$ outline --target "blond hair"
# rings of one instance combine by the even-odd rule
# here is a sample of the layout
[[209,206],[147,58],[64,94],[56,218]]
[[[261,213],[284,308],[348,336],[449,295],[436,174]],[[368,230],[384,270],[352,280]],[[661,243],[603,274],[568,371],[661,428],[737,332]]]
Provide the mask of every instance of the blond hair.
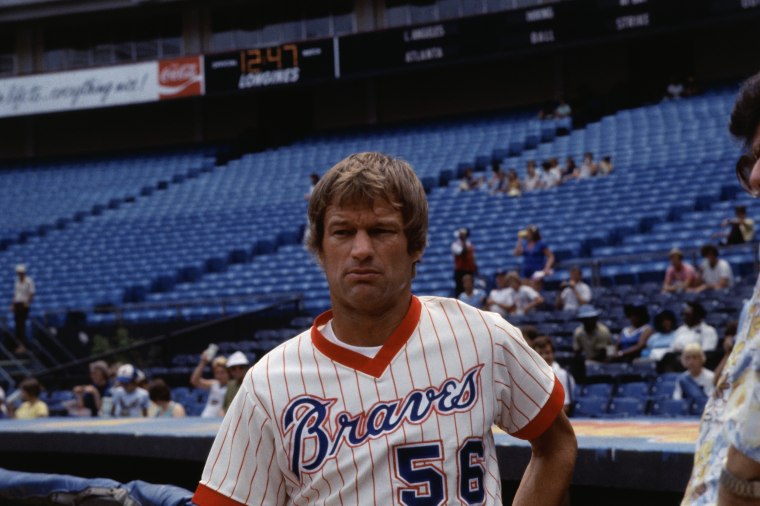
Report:
[[324,219],[327,208],[331,205],[343,206],[359,204],[371,207],[379,200],[384,200],[401,213],[408,253],[423,252],[427,242],[428,214],[428,205],[423,186],[408,162],[377,152],[364,152],[350,155],[333,166],[320,180],[315,186],[309,200],[308,213],[310,231],[306,246],[317,258],[322,251],[322,244],[324,233]]
[[214,358],[212,362],[211,361],[212,368],[216,368],[218,366],[225,367],[226,369],[227,358],[223,356],[219,356],[215,358]]
[[700,359],[703,365],[706,361],[706,356],[700,344],[695,342],[686,345],[682,351],[681,358],[683,364],[683,359],[687,356],[698,356]]

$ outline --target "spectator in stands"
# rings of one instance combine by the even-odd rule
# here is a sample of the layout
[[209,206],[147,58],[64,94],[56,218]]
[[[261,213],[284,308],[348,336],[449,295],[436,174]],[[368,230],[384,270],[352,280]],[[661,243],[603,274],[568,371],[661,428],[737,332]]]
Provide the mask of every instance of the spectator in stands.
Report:
[[589,178],[595,176],[597,172],[597,166],[593,158],[593,154],[590,152],[585,152],[582,163],[577,173],[577,178],[582,179]]
[[571,106],[565,101],[564,97],[560,97],[558,102],[559,102],[554,112],[554,116],[557,118],[563,118],[571,116],[572,112]]
[[[744,306],[734,346],[702,416],[695,455],[695,465],[683,501],[683,505],[716,504],[722,506],[738,504],[759,504],[758,484],[760,477],[760,426],[760,335],[760,284],[758,284],[750,302]],[[744,142],[745,153],[736,167],[737,177],[747,192],[754,197],[760,196],[760,74],[756,74],[743,84],[732,112],[729,129],[734,137]]]
[[671,349],[671,351],[682,351],[689,343],[698,343],[703,351],[712,351],[716,350],[718,342],[718,337],[716,329],[704,321],[706,314],[705,308],[699,302],[693,301],[689,301],[684,304],[682,318],[684,323],[677,329]]
[[719,252],[717,247],[711,244],[707,244],[701,248],[701,255],[703,260],[699,268],[699,278],[696,285],[692,290],[698,292],[709,290],[714,290],[725,289],[733,286],[733,275],[731,267],[727,261],[719,258]]
[[688,290],[695,286],[698,278],[695,269],[690,264],[683,261],[683,252],[677,248],[672,248],[669,253],[671,264],[666,271],[662,291],[665,292],[680,292]]
[[201,354],[199,363],[194,370],[191,376],[190,381],[193,386],[200,389],[208,390],[209,393],[206,405],[200,416],[203,418],[210,418],[223,416],[222,409],[229,379],[229,374],[227,368],[227,358],[222,356],[214,357],[211,361],[211,366],[213,374],[213,379],[206,379],[202,377],[203,372],[206,366],[209,362],[209,350],[207,349]]
[[656,315],[653,322],[654,332],[647,341],[646,346],[642,351],[641,357],[647,359],[654,361],[659,361],[670,349],[675,338],[676,320],[676,316],[673,311],[666,309]]
[[570,414],[574,399],[575,381],[572,375],[566,370],[561,367],[554,359],[555,347],[552,339],[548,336],[538,336],[532,343],[532,348],[545,360],[547,364],[551,366],[557,378],[562,385],[565,393],[564,406],[564,410],[566,414]]
[[485,292],[481,289],[475,286],[475,281],[472,275],[467,274],[462,277],[463,291],[458,296],[458,300],[476,308],[481,309],[486,298]]
[[19,386],[20,393],[22,401],[21,405],[14,411],[13,416],[18,419],[31,419],[45,417],[49,416],[48,406],[39,398],[42,390],[42,387],[36,378],[26,378]]
[[607,347],[612,344],[611,334],[608,328],[603,324],[598,321],[600,313],[597,309],[590,305],[585,305],[580,308],[578,312],[577,318],[581,321],[581,325],[575,329],[573,336],[573,348],[576,353],[582,353],[586,360],[591,361],[604,361],[607,356]]
[[526,229],[518,232],[518,239],[513,252],[515,256],[523,256],[523,262],[520,275],[525,279],[530,279],[535,273],[540,271],[545,275],[551,274],[554,263],[554,256],[551,250],[543,241],[539,230],[536,225],[529,225]]
[[555,305],[558,310],[571,311],[575,312],[583,305],[589,304],[592,298],[592,292],[590,287],[582,281],[582,273],[580,267],[575,266],[570,269],[570,280],[561,283],[560,288]]
[[240,351],[236,351],[227,358],[227,368],[230,378],[227,384],[227,391],[226,391],[222,408],[225,414],[231,403],[238,391],[241,383],[250,366],[250,362],[244,353]]
[[610,174],[614,169],[612,161],[611,156],[607,155],[607,156],[602,157],[602,159],[598,166],[597,171],[597,175],[601,176],[605,176]]
[[148,416],[152,418],[178,418],[185,417],[186,413],[184,407],[179,403],[172,400],[171,395],[171,391],[167,384],[161,379],[155,379],[149,383],[148,389],[149,397],[152,403],[148,412]]
[[83,408],[89,410],[91,416],[96,417],[101,413],[103,397],[110,396],[111,383],[109,377],[109,371],[108,364],[104,361],[96,361],[89,364],[89,370],[91,383],[86,385],[78,385],[73,388],[73,392],[76,398],[76,404],[77,408]]
[[514,169],[509,169],[507,175],[506,192],[509,197],[517,197],[521,196],[522,192],[522,184],[517,173]]
[[483,182],[482,179],[475,176],[472,168],[467,168],[462,179],[460,181],[459,186],[459,190],[465,192],[474,190],[479,188]]
[[549,189],[559,185],[561,177],[559,173],[553,169],[550,160],[545,160],[547,161],[542,162],[542,169],[541,176],[540,187],[544,189]]
[[478,271],[477,264],[475,259],[474,246],[470,240],[470,230],[464,227],[459,229],[455,233],[455,239],[451,245],[451,252],[454,258],[454,269],[455,291],[457,296],[463,291],[462,277],[468,274],[474,276]]
[[650,316],[646,304],[642,301],[624,305],[624,313],[629,320],[630,324],[622,329],[615,344],[615,352],[614,360],[631,362],[634,359],[640,356],[653,332],[650,322]]
[[511,271],[506,276],[506,281],[510,288],[510,295],[514,303],[514,314],[519,315],[524,315],[545,303],[543,297],[532,287],[523,283],[517,272]]
[[526,168],[526,175],[524,181],[524,188],[526,192],[534,191],[541,187],[541,178],[536,169],[535,160],[528,160]]
[[570,180],[576,178],[578,168],[572,156],[567,156],[565,164],[562,170],[562,183]]
[[699,343],[690,343],[684,349],[681,355],[681,361],[686,370],[678,377],[673,394],[673,398],[678,400],[683,399],[692,402],[697,402],[704,404],[712,393],[714,389],[714,373],[703,367],[707,358]]
[[684,86],[680,79],[679,80],[676,76],[672,76],[669,83],[666,88],[666,92],[663,100],[675,100],[680,99],[684,91]]
[[512,295],[512,291],[507,282],[507,273],[503,269],[496,272],[496,286],[490,292],[486,301],[486,308],[490,311],[498,313],[504,318],[515,310],[515,304]]
[[724,328],[722,343],[723,355],[720,361],[714,370],[715,378],[715,383],[717,384],[723,370],[733,350],[738,329],[738,320],[733,320],[728,322],[727,322]]
[[308,201],[310,198],[313,190],[319,180],[319,174],[313,171],[310,175],[310,186],[308,192],[304,195],[304,199]]
[[31,277],[27,276],[25,265],[20,264],[15,267],[17,278],[14,287],[14,293],[10,308],[14,315],[14,323],[15,337],[17,341],[17,345],[14,351],[15,354],[22,354],[27,352],[26,324],[30,309],[36,290],[35,285]]
[[[754,220],[747,217],[746,206],[740,205],[735,208],[735,218],[726,219],[721,222],[721,227],[724,228],[730,227],[725,240],[726,245],[742,244],[753,240],[754,236]],[[742,163],[740,159],[740,164]]]
[[138,382],[139,378],[138,371],[132,364],[125,364],[119,367],[116,378],[118,385],[112,389],[112,400],[113,404],[111,414],[112,416],[127,417],[146,417],[148,413],[148,409],[150,401],[148,392],[145,389],[138,386]]
[[490,194],[495,195],[506,191],[507,185],[507,179],[505,174],[498,161],[492,161],[492,174],[487,183],[487,188]]

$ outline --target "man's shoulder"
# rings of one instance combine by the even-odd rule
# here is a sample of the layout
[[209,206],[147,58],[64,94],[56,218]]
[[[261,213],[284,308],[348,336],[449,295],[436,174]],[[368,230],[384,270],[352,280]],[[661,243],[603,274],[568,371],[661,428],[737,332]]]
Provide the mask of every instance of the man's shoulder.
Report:
[[482,319],[485,324],[489,325],[494,324],[500,321],[508,325],[508,322],[496,313],[491,312],[476,308],[453,298],[437,296],[420,296],[418,298],[423,306],[423,315],[428,311],[433,318],[439,315],[444,316],[452,314],[463,314],[468,321],[472,318]]
[[309,347],[313,346],[311,338],[311,327],[284,341],[265,354],[251,367],[252,373],[246,375],[246,379],[250,378],[254,380],[259,377],[274,369],[282,367],[283,359],[287,359],[290,354],[297,356],[299,347],[304,345]]

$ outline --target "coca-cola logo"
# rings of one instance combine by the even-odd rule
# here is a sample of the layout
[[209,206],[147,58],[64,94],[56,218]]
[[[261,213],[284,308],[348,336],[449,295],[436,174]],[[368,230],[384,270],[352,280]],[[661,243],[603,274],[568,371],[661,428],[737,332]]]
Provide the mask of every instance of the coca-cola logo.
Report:
[[158,77],[159,81],[160,95],[161,99],[201,95],[203,92],[203,74],[201,61],[200,57],[189,57],[171,60],[161,61],[159,64],[159,73]]
[[172,63],[162,68],[159,78],[161,84],[170,84],[181,83],[195,78],[199,73],[199,66],[194,63]]

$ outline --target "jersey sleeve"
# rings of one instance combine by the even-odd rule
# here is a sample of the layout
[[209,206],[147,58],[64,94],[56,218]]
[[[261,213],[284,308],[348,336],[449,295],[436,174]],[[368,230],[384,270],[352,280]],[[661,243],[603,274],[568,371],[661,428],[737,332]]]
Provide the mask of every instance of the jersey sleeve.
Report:
[[728,400],[726,419],[726,433],[729,437],[729,442],[744,455],[756,462],[760,462],[760,337],[747,340],[743,349],[738,350],[739,354],[736,364],[736,374]]
[[279,505],[285,503],[285,483],[276,461],[275,435],[272,421],[255,396],[250,370],[238,393],[230,406],[218,432],[206,462],[201,479],[192,501],[199,506],[233,506],[255,504]]
[[507,323],[499,323],[495,325],[494,358],[494,385],[496,400],[496,424],[511,435],[521,439],[531,440],[538,437],[549,428],[563,408],[565,395],[563,387],[550,366],[526,343],[519,330]]

